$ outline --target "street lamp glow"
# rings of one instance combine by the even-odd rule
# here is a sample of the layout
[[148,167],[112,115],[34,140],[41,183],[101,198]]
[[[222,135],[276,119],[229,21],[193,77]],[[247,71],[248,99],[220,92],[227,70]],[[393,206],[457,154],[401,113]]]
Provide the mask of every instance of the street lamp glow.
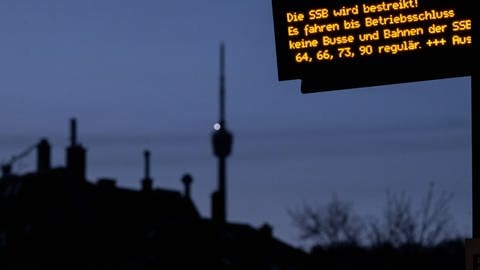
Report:
[[214,129],[217,131],[221,129],[221,125],[219,123],[215,123],[214,125]]

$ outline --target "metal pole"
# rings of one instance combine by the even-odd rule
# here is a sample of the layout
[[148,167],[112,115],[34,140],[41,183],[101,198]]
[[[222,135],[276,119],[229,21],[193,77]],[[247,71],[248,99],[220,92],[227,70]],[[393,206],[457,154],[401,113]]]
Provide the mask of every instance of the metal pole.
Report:
[[479,111],[480,106],[479,93],[480,89],[479,84],[479,76],[478,71],[473,71],[471,78],[471,118],[472,162],[472,238],[480,238],[480,177],[480,168],[479,164],[480,160],[480,142],[476,138],[480,135],[479,126],[476,124],[480,118]]

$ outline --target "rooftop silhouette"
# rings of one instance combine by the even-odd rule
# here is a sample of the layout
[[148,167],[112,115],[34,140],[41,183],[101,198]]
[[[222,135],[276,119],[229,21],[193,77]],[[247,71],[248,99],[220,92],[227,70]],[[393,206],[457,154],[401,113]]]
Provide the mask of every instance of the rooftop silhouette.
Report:
[[[284,243],[273,236],[271,226],[267,224],[257,229],[247,224],[227,222],[226,191],[226,159],[231,152],[233,136],[227,129],[225,117],[224,50],[223,44],[221,48],[220,103],[220,116],[218,125],[212,135],[213,151],[218,160],[218,187],[212,195],[212,217],[202,217],[191,197],[193,178],[188,172],[180,180],[184,187],[184,192],[161,188],[154,188],[150,165],[152,155],[149,150],[144,150],[144,173],[138,190],[118,187],[114,178],[101,178],[94,181],[87,179],[87,150],[78,140],[76,119],[70,120],[70,143],[66,148],[65,166],[51,166],[51,147],[47,139],[43,139],[2,166],[0,185],[0,262],[0,269],[31,269],[35,267],[74,269],[160,269],[169,268],[180,269],[192,267],[206,269],[302,269],[306,262],[307,254]],[[37,154],[37,171],[19,175],[12,170],[12,166],[16,161],[36,150]]]
[[[229,223],[225,219],[227,209],[215,203],[225,204],[224,200],[212,202],[214,209],[211,219],[200,215],[191,197],[193,177],[186,173],[181,180],[184,186],[184,192],[153,187],[153,180],[150,175],[150,151],[144,151],[145,174],[141,180],[141,187],[137,190],[117,186],[114,178],[103,178],[93,181],[86,179],[87,150],[77,142],[76,129],[76,119],[71,119],[71,141],[66,150],[66,166],[51,167],[51,146],[45,138],[36,144],[37,158],[37,171],[17,176],[10,168],[11,164],[4,165],[3,175],[0,179],[0,211],[2,215],[0,222],[0,265],[2,269],[29,269],[34,266],[40,266],[72,268],[152,269],[167,266],[176,268],[193,267],[203,267],[233,269],[270,269],[274,265],[300,269],[306,254],[274,238],[271,227],[267,225],[257,228],[244,224]],[[215,206],[222,211],[216,214]],[[220,185],[219,190],[225,190]]]

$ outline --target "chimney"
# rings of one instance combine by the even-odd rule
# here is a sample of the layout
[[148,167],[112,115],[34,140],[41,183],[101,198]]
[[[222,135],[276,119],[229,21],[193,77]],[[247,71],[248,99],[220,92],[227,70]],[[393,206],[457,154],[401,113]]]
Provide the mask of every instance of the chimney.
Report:
[[273,234],[273,228],[270,224],[266,223],[264,223],[259,229],[260,233],[266,237],[271,238],[272,238]]
[[184,195],[187,199],[191,199],[191,185],[193,181],[193,180],[190,174],[185,174],[182,178],[182,182],[184,185]]
[[72,118],[70,121],[70,145],[67,149],[67,157],[66,164],[68,172],[70,173],[72,177],[81,180],[85,180],[86,174],[86,151],[84,147],[77,143],[77,130],[76,119]]
[[150,151],[146,150],[144,152],[144,178],[142,181],[142,191],[143,191],[147,192],[152,191],[152,185],[153,181],[150,176]]
[[40,172],[38,173],[49,171],[51,168],[51,147],[47,140],[45,139],[41,139],[41,140],[37,145],[37,172]]

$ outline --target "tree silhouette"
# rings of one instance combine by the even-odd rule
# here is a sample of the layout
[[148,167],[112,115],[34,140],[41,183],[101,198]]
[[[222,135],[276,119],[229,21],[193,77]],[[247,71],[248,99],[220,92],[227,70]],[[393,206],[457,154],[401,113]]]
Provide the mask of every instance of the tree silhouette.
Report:
[[412,200],[403,192],[397,194],[387,190],[385,208],[381,219],[370,217],[361,218],[353,212],[353,203],[340,200],[335,194],[325,207],[304,204],[301,208],[287,211],[297,229],[301,240],[313,241],[315,245],[334,245],[344,242],[357,245],[362,243],[372,246],[376,246],[388,244],[398,247],[406,244],[413,245],[432,246],[451,237],[452,227],[449,206],[453,195],[444,191],[437,195],[432,182],[417,209],[412,206]]
[[368,237],[372,245],[382,244],[387,242],[395,246],[399,246],[405,244],[416,244],[426,246],[434,245],[451,236],[452,229],[451,218],[449,207],[453,194],[444,191],[437,195],[435,192],[434,184],[430,183],[428,190],[417,209],[412,208],[411,199],[406,196],[404,192],[397,194],[387,191],[387,195],[385,209],[382,223],[376,219],[369,219],[367,229]]
[[334,245],[342,242],[359,243],[364,225],[361,219],[353,213],[352,203],[341,201],[335,194],[329,203],[324,207],[319,207],[315,208],[306,204],[303,205],[302,208],[288,211],[289,214],[293,221],[295,226],[299,229],[301,240],[313,240],[316,245]]

